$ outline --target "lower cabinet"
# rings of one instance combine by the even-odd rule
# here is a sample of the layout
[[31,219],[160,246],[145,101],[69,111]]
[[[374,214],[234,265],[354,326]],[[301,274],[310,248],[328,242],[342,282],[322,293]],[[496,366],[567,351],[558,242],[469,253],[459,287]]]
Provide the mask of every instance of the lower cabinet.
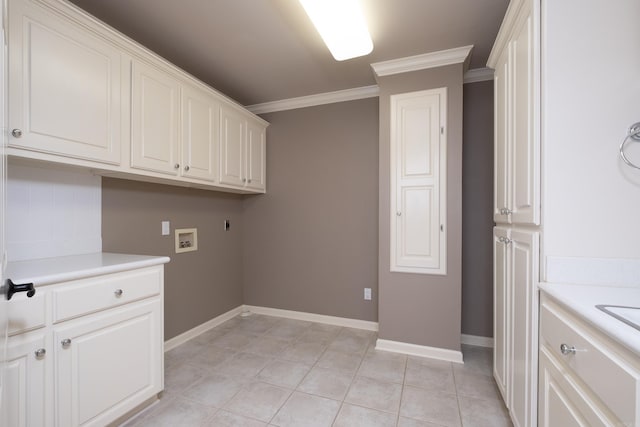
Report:
[[538,343],[538,258],[539,232],[515,229],[508,227],[495,227],[494,232],[494,376],[509,412],[515,427],[535,427],[537,411],[537,354],[536,350]]
[[50,392],[52,381],[52,359],[51,354],[47,354],[47,338],[43,331],[38,331],[31,333],[26,333],[10,338],[8,345],[6,380],[8,386],[4,388],[8,392],[7,407],[2,409],[8,411],[8,426],[21,427],[40,427],[52,425],[52,418],[47,415],[50,411],[54,396]]
[[[11,390],[9,401],[9,425],[18,427],[55,426],[63,427],[108,425],[155,396],[163,389],[163,266],[156,266],[36,288],[37,294],[48,304],[34,304],[34,317],[44,308],[46,320],[44,326],[30,332],[18,333],[9,338],[9,361],[8,390]],[[26,316],[23,304],[18,315]],[[67,313],[74,315],[70,318],[65,317]]]
[[594,327],[579,318],[543,294],[540,307],[540,344],[539,357],[540,361],[539,390],[539,426],[543,427],[640,426],[640,363],[637,356],[597,331]]
[[133,409],[162,389],[161,379],[162,361],[162,342],[158,340],[160,321],[160,301],[142,302],[103,316],[98,316],[55,329],[54,333],[57,409],[57,426],[102,426]]

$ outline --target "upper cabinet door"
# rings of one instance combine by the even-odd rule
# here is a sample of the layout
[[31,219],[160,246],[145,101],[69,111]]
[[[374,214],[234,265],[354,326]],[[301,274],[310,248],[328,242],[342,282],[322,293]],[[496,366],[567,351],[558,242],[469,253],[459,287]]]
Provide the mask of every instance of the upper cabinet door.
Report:
[[528,4],[519,15],[513,29],[511,39],[497,59],[494,84],[495,98],[495,151],[494,222],[499,223],[540,225],[540,163],[539,88],[538,33]]
[[246,161],[247,167],[247,187],[252,189],[265,191],[266,187],[265,167],[266,165],[266,131],[264,126],[248,121],[246,130],[247,134],[247,157]]
[[119,50],[104,39],[80,26],[76,26],[30,2],[9,1],[9,124],[10,130],[9,145],[24,149],[113,164],[120,164],[122,96],[121,91],[122,60]]
[[237,186],[244,186],[247,180],[245,170],[245,118],[237,111],[229,107],[222,105],[220,109],[220,183]]
[[181,166],[179,158],[179,100],[180,84],[178,80],[166,72],[153,66],[140,61],[134,60],[132,67],[132,102],[131,115],[132,136],[131,145],[131,167],[138,168],[171,175],[178,175]]
[[531,12],[521,18],[517,24],[514,38],[511,43],[512,67],[512,88],[513,92],[512,109],[512,140],[510,157],[512,166],[511,177],[511,222],[515,224],[527,224],[536,225],[540,224],[540,152],[538,116],[537,112],[538,106],[534,95],[538,90],[538,73],[536,72],[535,49],[534,25]]
[[202,90],[189,87],[185,85],[182,90],[182,153],[181,174],[186,177],[201,179],[213,182],[217,179],[218,169],[219,111],[220,107],[217,101]]
[[494,97],[495,101],[494,110],[494,168],[494,221],[497,223],[509,223],[509,217],[505,211],[510,206],[509,157],[509,80],[509,72],[510,68],[509,53],[508,48],[501,56],[496,66],[494,77]]

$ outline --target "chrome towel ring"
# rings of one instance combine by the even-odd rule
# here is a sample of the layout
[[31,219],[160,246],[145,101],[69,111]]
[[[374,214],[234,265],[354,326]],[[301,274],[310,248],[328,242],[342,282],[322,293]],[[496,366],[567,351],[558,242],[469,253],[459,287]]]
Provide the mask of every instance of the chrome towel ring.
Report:
[[624,139],[619,148],[620,155],[623,161],[628,165],[636,169],[640,169],[640,167],[632,162],[626,157],[625,152],[625,147],[628,142],[632,141],[640,141],[640,121],[630,126],[627,136]]

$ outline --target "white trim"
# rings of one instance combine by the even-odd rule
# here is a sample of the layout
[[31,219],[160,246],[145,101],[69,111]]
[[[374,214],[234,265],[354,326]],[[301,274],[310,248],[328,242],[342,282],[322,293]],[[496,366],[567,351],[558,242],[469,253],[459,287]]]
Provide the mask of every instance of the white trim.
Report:
[[485,67],[483,68],[471,69],[467,71],[464,75],[464,84],[473,83],[477,82],[490,81],[494,79],[494,70],[491,68]]
[[241,305],[208,321],[197,326],[164,342],[164,351],[166,352],[217,326],[236,316],[242,312],[244,307]]
[[245,108],[254,114],[261,114],[296,109],[327,104],[375,97],[379,97],[379,87],[376,85],[362,87],[342,90],[280,100],[245,106]]
[[376,322],[347,318],[324,315],[279,309],[246,305],[245,304],[244,309],[256,314],[279,317],[298,320],[308,321],[322,323],[332,325],[359,329],[378,332],[378,323]]
[[494,348],[494,339],[490,337],[477,336],[471,335],[461,334],[461,344],[490,348]]
[[379,350],[392,352],[435,359],[446,361],[463,364],[463,357],[461,352],[447,349],[425,346],[408,343],[387,340],[377,339],[375,349]]
[[450,65],[465,62],[471,51],[474,45],[469,45],[461,47],[401,58],[374,63],[371,66],[377,76],[384,76],[414,71]]

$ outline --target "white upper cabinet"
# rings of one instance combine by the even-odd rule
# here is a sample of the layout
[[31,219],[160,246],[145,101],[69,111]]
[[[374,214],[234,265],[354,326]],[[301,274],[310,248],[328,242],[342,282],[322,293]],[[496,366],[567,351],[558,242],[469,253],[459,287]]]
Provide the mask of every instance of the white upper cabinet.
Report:
[[247,187],[263,192],[266,188],[266,129],[264,125],[255,121],[248,119],[246,127],[246,153]]
[[9,5],[9,108],[10,146],[32,151],[55,154],[117,165],[121,163],[122,89],[121,75],[123,65],[119,49],[98,35],[65,20],[30,2],[17,0],[10,0]]
[[395,95],[391,97],[391,271],[430,274],[446,274],[446,137],[444,133],[444,125],[446,121],[446,88]]
[[261,122],[248,117],[241,110],[222,104],[220,111],[220,183],[262,192],[266,190],[266,126]]
[[539,66],[536,53],[539,48],[530,4],[526,2],[516,21],[510,39],[498,56],[495,63],[491,64],[495,69],[494,89],[495,93],[495,155],[494,219],[495,223],[507,223],[529,225],[540,225],[540,173],[539,104],[535,95],[539,90]]
[[182,89],[182,117],[181,160],[182,176],[205,180],[213,182],[217,179],[218,167],[219,113],[219,102],[208,94],[200,90],[184,85]]
[[246,182],[245,169],[245,119],[237,110],[223,105],[220,110],[220,183],[238,186],[244,186]]
[[20,157],[92,169],[95,173],[122,178],[241,193],[265,193],[266,122],[242,107],[136,43],[113,30],[65,0],[8,0],[9,18],[8,52],[9,58],[8,89],[9,97],[9,158]]
[[180,85],[178,80],[168,73],[142,61],[134,60],[132,66],[132,87],[131,124],[132,128],[131,153],[131,167],[138,168],[177,176],[180,168],[178,139]]

